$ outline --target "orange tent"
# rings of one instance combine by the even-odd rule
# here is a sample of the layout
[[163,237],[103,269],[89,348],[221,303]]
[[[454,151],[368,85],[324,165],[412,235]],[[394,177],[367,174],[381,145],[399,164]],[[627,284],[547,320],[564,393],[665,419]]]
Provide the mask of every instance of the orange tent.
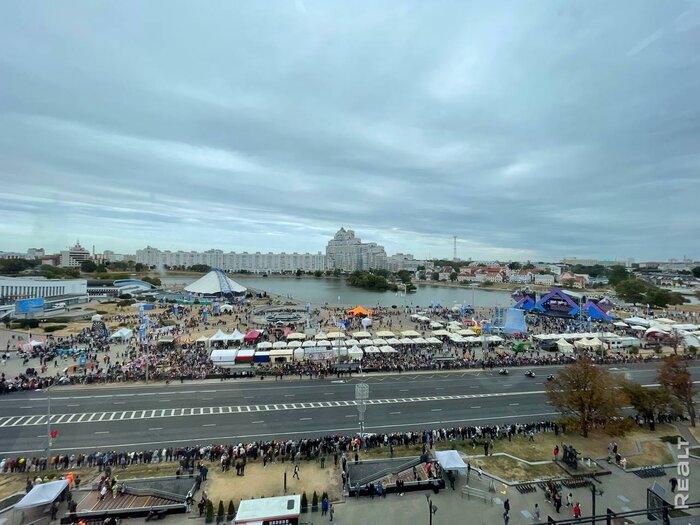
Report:
[[358,316],[367,316],[371,313],[368,310],[361,306],[357,306],[357,307],[349,311],[348,312],[349,315]]

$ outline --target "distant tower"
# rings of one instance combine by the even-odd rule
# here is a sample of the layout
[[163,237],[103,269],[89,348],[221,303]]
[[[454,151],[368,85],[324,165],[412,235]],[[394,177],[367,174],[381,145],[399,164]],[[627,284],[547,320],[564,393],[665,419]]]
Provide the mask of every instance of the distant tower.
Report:
[[457,261],[457,236],[453,236],[453,261]]

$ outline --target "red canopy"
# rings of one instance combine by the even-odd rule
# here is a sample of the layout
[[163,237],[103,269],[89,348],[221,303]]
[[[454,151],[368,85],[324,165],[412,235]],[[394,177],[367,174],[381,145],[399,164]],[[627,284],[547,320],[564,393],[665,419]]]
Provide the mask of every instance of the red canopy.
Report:
[[257,340],[260,336],[261,334],[259,331],[255,330],[250,330],[244,337],[244,341],[249,342]]

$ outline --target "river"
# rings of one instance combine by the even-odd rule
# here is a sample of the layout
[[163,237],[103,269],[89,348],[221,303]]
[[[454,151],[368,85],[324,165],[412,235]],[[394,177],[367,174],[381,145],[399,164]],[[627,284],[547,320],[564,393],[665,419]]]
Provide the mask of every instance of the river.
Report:
[[[466,304],[481,307],[512,306],[511,292],[499,290],[484,290],[469,288],[419,285],[416,292],[404,295],[393,292],[376,292],[348,286],[344,279],[309,278],[297,279],[293,278],[249,276],[238,275],[232,278],[246,287],[296,299],[300,301],[321,304],[352,306],[361,305],[369,307],[376,306],[408,305],[426,307],[432,304],[440,304],[444,306],[452,306],[456,304]],[[185,286],[197,279],[190,277],[161,277],[162,286]]]

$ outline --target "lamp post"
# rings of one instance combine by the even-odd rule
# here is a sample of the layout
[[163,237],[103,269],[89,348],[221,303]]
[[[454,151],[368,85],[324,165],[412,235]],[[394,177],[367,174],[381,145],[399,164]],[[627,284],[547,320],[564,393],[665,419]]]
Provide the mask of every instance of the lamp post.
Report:
[[429,494],[426,494],[426,498],[428,506],[429,512],[429,525],[432,525],[433,521],[433,515],[437,512],[438,508],[432,501]]
[[592,505],[591,512],[592,510],[591,525],[595,525],[596,521],[596,495],[603,495],[604,491],[597,489],[593,481],[589,481],[589,487],[591,491],[592,499]]

